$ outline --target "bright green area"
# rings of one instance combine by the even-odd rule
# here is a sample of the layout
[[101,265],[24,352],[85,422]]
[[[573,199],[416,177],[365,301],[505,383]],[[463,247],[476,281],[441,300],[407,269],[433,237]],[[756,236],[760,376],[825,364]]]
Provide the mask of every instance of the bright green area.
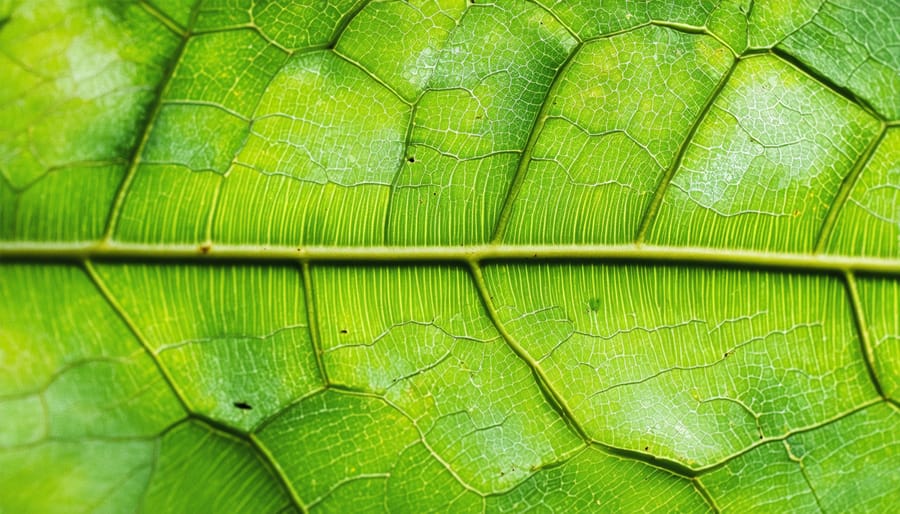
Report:
[[[0,0],[0,286],[0,512],[611,512],[889,511],[899,504],[900,292],[900,2],[873,0],[490,0],[140,0]],[[348,246],[412,259],[375,264]],[[495,241],[519,257],[478,262]],[[599,259],[565,259],[583,245],[625,245],[592,249]],[[444,262],[417,253],[437,245],[453,246]],[[675,247],[692,254],[690,263],[657,260]],[[550,262],[525,259],[533,243]],[[180,260],[163,258],[178,244]]]
[[367,2],[363,0],[319,0],[300,2],[289,0],[276,0],[261,2],[254,0],[205,0],[197,7],[198,13],[196,28],[199,32],[230,30],[238,28],[251,28],[273,44],[287,51],[300,51],[313,47],[322,47],[327,45],[340,35],[340,29],[356,6]]
[[897,460],[900,455],[900,416],[895,406],[877,404],[816,430],[792,435],[782,441],[769,442],[756,448],[703,477],[699,480],[715,498],[720,498],[718,505],[722,512],[784,511],[797,512],[820,512],[824,508],[847,512],[881,512],[891,510],[896,504],[896,492],[900,486],[900,475]]
[[900,129],[892,128],[887,131],[856,180],[836,223],[834,231],[827,247],[830,252],[838,254],[853,255],[857,254],[896,258],[900,256],[900,182]]
[[895,280],[868,277],[859,281],[859,291],[862,308],[868,326],[868,349],[874,364],[873,368],[885,395],[895,401],[900,401],[900,283]]
[[610,456],[592,447],[560,466],[539,472],[521,486],[507,495],[489,498],[487,502],[488,509],[494,512],[516,512],[549,509],[561,511],[652,512],[706,512],[709,507],[689,482],[642,463]]
[[167,266],[130,266],[100,264],[97,269],[98,275],[109,291],[110,301],[117,304],[158,361],[170,374],[173,388],[178,390],[193,411],[246,430],[279,411],[295,399],[323,386],[311,341],[300,268],[295,267]]
[[648,234],[647,241],[655,244],[757,249],[802,252],[812,250],[842,182],[878,131],[878,122],[861,109],[783,61],[771,56],[760,56],[741,61],[723,90],[699,125],[667,190],[658,214]]
[[328,391],[304,400],[286,411],[260,432],[259,439],[266,450],[282,463],[282,468],[307,509],[321,502],[325,511],[330,503],[334,503],[333,496],[343,496],[345,501],[353,501],[354,497],[370,498],[370,506],[381,502],[385,480],[390,477],[401,452],[420,437],[414,424],[408,417],[379,398]]
[[291,510],[292,503],[285,490],[272,478],[271,471],[256,452],[246,443],[220,433],[201,423],[189,422],[175,427],[161,438],[152,477],[143,494],[142,510],[148,512],[164,512],[193,513],[203,511],[229,513],[258,512],[281,512]]
[[375,2],[359,13],[347,27],[336,47],[336,51],[357,63],[367,71],[389,86],[407,101],[415,101],[426,89],[438,63],[442,61],[442,52],[450,35],[466,11],[466,0],[432,0],[413,2]]
[[543,398],[527,365],[506,345],[486,314],[470,277],[463,268],[340,268],[314,268],[313,285],[316,295],[323,360],[331,383],[350,389],[378,394],[414,420],[430,450],[465,484],[479,492],[490,493],[506,489],[522,481],[531,470],[559,461],[566,452],[582,444]]
[[506,196],[521,161],[536,119],[564,62],[575,47],[575,40],[550,14],[535,5],[516,2],[473,4],[444,44],[429,82],[429,88],[417,102],[404,161],[393,185],[387,228],[387,243],[395,245],[459,244],[484,242],[490,239]]
[[215,239],[237,243],[255,242],[262,233],[267,244],[375,244],[382,241],[391,183],[402,158],[403,146],[411,108],[357,66],[331,52],[300,53],[289,59],[273,79],[257,107],[249,137],[235,158],[235,168],[226,181],[213,227]]
[[540,2],[583,39],[591,39],[626,30],[653,22],[679,25],[695,31],[707,30],[723,41],[735,52],[743,51],[747,45],[747,14],[752,3],[748,0],[705,0],[689,2],[684,1],[622,0],[608,0],[601,2],[590,0],[544,0]]
[[521,190],[513,206],[503,242],[511,243],[624,243],[634,240],[641,222],[641,215],[648,206],[667,169],[672,166],[679,148],[707,99],[732,63],[731,54],[711,37],[700,37],[653,26],[585,44],[560,78],[558,88],[548,100],[550,107],[544,114],[537,141],[530,155]]
[[488,265],[486,281],[506,330],[526,351],[530,360],[547,374],[550,386],[556,389],[590,437],[602,443],[672,459],[694,468],[718,463],[758,441],[826,421],[876,397],[865,370],[848,302],[839,282],[829,277],[633,266],[543,265]]
[[8,420],[20,419],[24,422],[4,422],[0,428],[0,446],[9,447],[39,443],[53,439],[76,439],[82,437],[131,437],[155,435],[185,414],[151,358],[120,315],[109,305],[84,271],[75,266],[54,266],[2,265],[0,269],[0,297],[4,299],[0,311],[0,350],[3,366],[0,376],[0,402]]

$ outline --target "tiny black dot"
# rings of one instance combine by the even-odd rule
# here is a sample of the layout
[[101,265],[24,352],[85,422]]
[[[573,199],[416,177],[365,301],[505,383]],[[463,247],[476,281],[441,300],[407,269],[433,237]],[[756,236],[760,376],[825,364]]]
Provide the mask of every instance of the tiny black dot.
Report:
[[252,406],[245,402],[234,402],[234,406],[239,409],[244,410],[251,410]]
[[645,446],[644,450],[647,451],[649,451],[649,447],[647,446]]
[[348,330],[346,329],[341,329],[340,332],[342,334],[347,334],[348,332]]
[[411,156],[407,158],[408,162],[412,163],[416,162],[414,156]]

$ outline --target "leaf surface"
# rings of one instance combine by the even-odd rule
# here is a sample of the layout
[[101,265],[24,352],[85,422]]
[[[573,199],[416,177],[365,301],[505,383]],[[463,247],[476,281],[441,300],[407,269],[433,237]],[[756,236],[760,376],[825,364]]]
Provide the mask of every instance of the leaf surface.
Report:
[[887,511],[900,502],[900,90],[900,3],[871,0],[701,1],[346,0],[334,2],[16,0],[0,3],[0,406],[0,512],[574,511]]

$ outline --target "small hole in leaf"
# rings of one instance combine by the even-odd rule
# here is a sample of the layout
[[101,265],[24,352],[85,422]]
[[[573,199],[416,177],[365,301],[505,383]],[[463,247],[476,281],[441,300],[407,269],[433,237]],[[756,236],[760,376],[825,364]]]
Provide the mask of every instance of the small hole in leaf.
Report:
[[252,406],[245,402],[234,402],[234,406],[239,409],[244,410],[252,410]]

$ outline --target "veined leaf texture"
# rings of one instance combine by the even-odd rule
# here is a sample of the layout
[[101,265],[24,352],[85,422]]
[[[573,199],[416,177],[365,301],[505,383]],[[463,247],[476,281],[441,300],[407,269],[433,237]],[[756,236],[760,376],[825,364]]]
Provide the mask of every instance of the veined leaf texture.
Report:
[[888,512],[900,505],[900,6],[896,0],[201,0],[5,0],[0,12],[0,512],[694,512]]

